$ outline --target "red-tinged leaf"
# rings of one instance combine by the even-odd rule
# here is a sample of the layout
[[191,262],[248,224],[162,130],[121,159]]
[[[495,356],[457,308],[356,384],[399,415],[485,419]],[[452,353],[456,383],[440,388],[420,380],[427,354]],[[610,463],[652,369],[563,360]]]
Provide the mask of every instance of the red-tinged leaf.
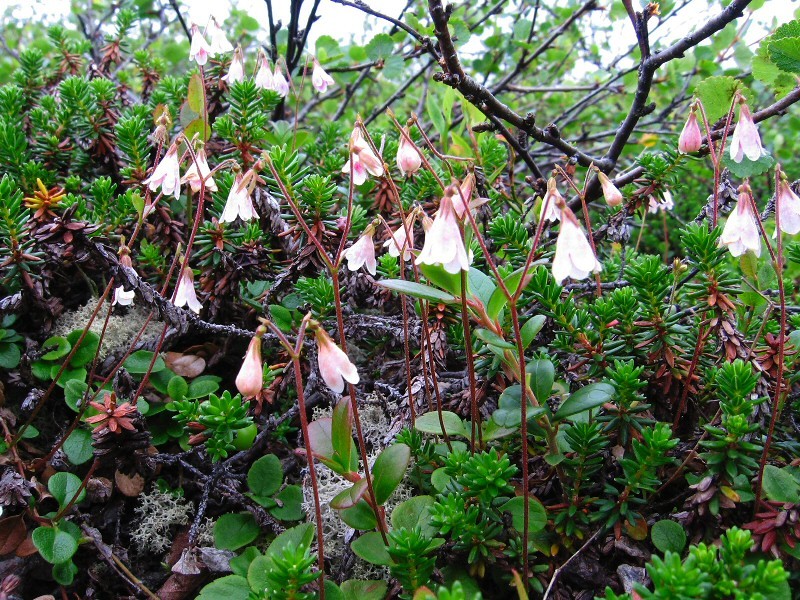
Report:
[[341,492],[330,501],[330,507],[337,510],[341,510],[355,506],[368,490],[367,481],[366,479],[361,479],[349,488]]
[[404,476],[410,460],[410,449],[406,444],[399,443],[388,447],[378,456],[373,467],[373,486],[376,502],[380,505],[385,503],[397,487]]
[[311,450],[315,456],[331,460],[333,459],[334,449],[332,439],[332,418],[322,418],[311,422],[308,426],[309,442],[311,446]]
[[352,435],[353,416],[352,405],[348,397],[344,397],[337,404],[333,410],[331,428],[331,439],[332,449],[334,454],[342,465],[349,467],[350,472],[358,469],[358,464],[355,446]]
[[21,514],[0,520],[0,555],[5,555],[16,551],[26,539],[27,535],[27,530]]

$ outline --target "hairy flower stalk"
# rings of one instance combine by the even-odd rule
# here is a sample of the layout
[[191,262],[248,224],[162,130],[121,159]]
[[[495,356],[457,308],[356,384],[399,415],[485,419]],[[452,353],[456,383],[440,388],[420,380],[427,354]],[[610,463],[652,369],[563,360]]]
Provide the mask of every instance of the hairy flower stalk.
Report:
[[729,216],[719,241],[720,245],[726,245],[734,258],[740,256],[749,250],[753,251],[756,256],[761,256],[761,245],[760,234],[757,222],[757,215],[753,212],[750,184],[746,181],[739,188],[739,195],[736,206]]
[[[778,177],[779,181],[776,196],[776,204],[775,209],[778,216],[778,226],[783,233],[790,235],[797,234],[800,230],[800,199],[792,190],[784,173],[778,167]],[[778,228],[776,227],[773,237],[777,237]]]
[[557,240],[555,254],[553,260],[552,270],[554,278],[559,284],[569,277],[576,280],[584,279],[592,272],[597,273],[602,269],[602,265],[597,259],[586,236],[572,210],[562,201],[560,213],[561,226]]
[[208,163],[204,147],[200,147],[195,153],[195,159],[191,163],[183,177],[180,183],[188,183],[194,193],[199,193],[201,186],[201,182],[205,180],[205,189],[212,192],[217,191],[217,186],[214,180],[210,175],[211,170]]
[[765,152],[763,148],[758,130],[754,122],[748,106],[745,102],[745,98],[740,96],[739,100],[740,106],[740,114],[738,123],[731,137],[730,148],[730,155],[732,160],[738,163],[742,161],[745,156],[751,161],[757,161]]
[[373,238],[375,231],[375,225],[369,224],[356,242],[342,253],[342,258],[347,260],[347,266],[350,271],[356,271],[364,265],[371,275],[376,275],[376,258]]
[[182,268],[174,298],[173,304],[177,307],[181,307],[186,306],[195,313],[199,314],[202,308],[202,304],[198,301],[194,287],[194,279],[193,273],[188,264],[184,264]]
[[317,344],[319,370],[323,380],[330,389],[337,393],[342,393],[344,389],[344,380],[354,385],[360,381],[356,366],[350,361],[346,353],[337,346],[327,332],[320,326],[314,331]]
[[244,57],[242,49],[239,45],[235,50],[228,72],[222,79],[224,81],[229,85],[243,81],[245,77],[244,66]]
[[164,196],[172,194],[177,200],[180,195],[180,187],[181,181],[177,142],[173,142],[170,146],[167,152],[156,167],[150,177],[146,178],[142,183],[148,186],[151,191],[156,192],[160,186]]
[[419,151],[413,142],[409,139],[409,128],[404,126],[398,145],[396,160],[397,166],[403,176],[406,177],[415,173],[420,169],[422,162]]
[[191,29],[192,35],[189,59],[195,61],[200,67],[206,64],[209,56],[215,53],[211,45],[208,43],[196,24],[193,24]]
[[314,63],[311,80],[314,88],[320,93],[324,93],[328,87],[335,84],[335,82],[331,76],[323,69],[318,60],[314,57],[313,61]]
[[245,399],[259,398],[261,394],[263,386],[263,370],[261,348],[263,335],[267,332],[265,326],[259,326],[250,342],[243,362],[235,381],[237,389]]
[[469,270],[469,260],[453,205],[453,197],[460,193],[456,186],[450,185],[446,190],[429,231],[427,231],[423,248],[416,260],[416,264],[442,264],[445,271],[452,274]]
[[702,143],[702,135],[696,115],[696,105],[693,105],[691,109],[690,114],[679,137],[678,150],[683,153],[693,153],[700,150]]
[[219,222],[234,222],[237,218],[241,218],[244,222],[259,218],[253,203],[249,190],[249,182],[254,176],[254,172],[251,170],[243,176],[238,172],[230,191]]

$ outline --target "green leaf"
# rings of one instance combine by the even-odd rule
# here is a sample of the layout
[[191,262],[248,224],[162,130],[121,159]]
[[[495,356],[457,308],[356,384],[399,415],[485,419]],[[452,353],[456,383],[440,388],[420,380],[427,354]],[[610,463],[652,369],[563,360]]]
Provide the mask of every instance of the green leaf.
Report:
[[47,339],[42,346],[42,350],[51,349],[41,356],[41,360],[49,361],[56,360],[65,356],[71,351],[71,345],[66,337],[54,336]]
[[351,548],[355,554],[364,560],[372,564],[383,566],[389,566],[393,564],[392,560],[383,541],[381,534],[377,532],[367,532],[351,543]]
[[456,300],[454,296],[445,292],[426,285],[404,280],[385,280],[383,281],[377,281],[378,285],[390,290],[433,302],[452,303]]
[[288,485],[275,496],[275,499],[283,504],[267,510],[276,518],[283,521],[297,521],[302,519],[304,515],[302,508],[303,496],[302,489],[297,485]]
[[537,335],[543,327],[546,321],[546,317],[543,315],[535,315],[528,320],[521,328],[520,333],[523,345],[523,349],[527,349]]
[[54,580],[62,586],[67,586],[72,585],[75,576],[78,572],[77,566],[70,560],[53,565],[51,572]]
[[[547,520],[547,514],[543,505],[535,498],[529,497],[528,513],[529,517],[529,533],[542,530],[546,526]],[[509,512],[512,517],[512,525],[517,531],[522,532],[524,528],[524,498],[520,496],[516,496],[504,504],[502,508],[502,512]]]
[[185,397],[189,390],[189,385],[184,377],[176,375],[170,379],[167,385],[167,393],[172,400],[181,400]]
[[800,486],[797,481],[788,470],[779,468],[773,465],[767,465],[764,470],[762,484],[762,488],[765,496],[772,501],[786,503],[800,503]]
[[437,534],[438,530],[430,522],[430,508],[434,503],[434,497],[427,495],[414,496],[398,505],[392,512],[391,517],[392,528],[397,529],[404,527],[409,530],[413,530],[417,526],[421,527],[423,535],[432,538]]
[[198,399],[207,397],[210,394],[216,392],[219,388],[220,377],[209,375],[203,375],[192,380],[189,384],[188,391],[186,395],[186,399]]
[[252,514],[248,512],[246,513],[228,513],[221,515],[214,525],[213,531],[215,546],[220,549],[229,550],[236,550],[249,544],[258,536],[260,529]]
[[477,328],[474,333],[481,340],[487,344],[499,348],[512,350],[516,349],[515,345],[505,340],[495,333],[487,329],[481,328]]
[[88,389],[88,385],[84,381],[74,380],[70,380],[64,387],[65,402],[69,408],[76,412],[80,412],[78,407]]
[[350,471],[356,471],[358,468],[358,460],[355,445],[352,434],[353,417],[352,414],[352,405],[348,397],[343,397],[334,408],[332,415],[331,426],[331,443],[333,451],[333,456],[339,463]]
[[774,158],[768,153],[763,155],[756,161],[751,161],[745,155],[739,163],[733,161],[727,148],[722,157],[723,165],[735,176],[739,178],[750,178],[764,173],[771,169],[775,162]]
[[269,308],[271,319],[277,326],[282,331],[285,333],[290,333],[292,329],[292,322],[293,324],[292,314],[290,310],[283,306],[275,304],[270,304]]
[[373,511],[363,498],[356,506],[339,511],[339,516],[346,524],[355,529],[362,530],[369,530],[374,529],[377,525],[377,520]]
[[330,502],[331,509],[340,510],[353,507],[362,499],[368,490],[367,479],[360,479],[334,497]]
[[531,376],[530,383],[530,388],[533,392],[538,402],[542,404],[548,400],[551,394],[552,388],[555,378],[555,371],[553,363],[549,360],[545,359],[537,359],[529,362],[526,366],[525,370]]
[[9,370],[16,368],[19,364],[21,357],[21,352],[19,348],[15,343],[0,343],[0,368]]
[[269,582],[266,575],[274,568],[272,558],[264,555],[261,555],[254,558],[248,567],[247,576],[248,587],[253,590],[265,590]]
[[74,537],[68,533],[60,530],[55,527],[49,527],[43,526],[35,529],[32,534],[32,540],[39,553],[46,562],[53,564],[63,563],[70,560],[77,550],[78,544]]
[[[494,291],[487,306],[487,312],[490,318],[495,319],[499,316],[500,312],[508,302],[508,300],[503,291],[502,287],[498,285]],[[519,287],[524,267],[521,267],[505,277],[503,281],[509,293],[513,296]],[[526,280],[526,285],[532,280],[531,273],[529,268]]]
[[[432,411],[416,417],[415,428],[420,432],[437,435],[443,435],[440,419],[437,411]],[[442,411],[442,420],[448,435],[454,436],[469,437],[463,422],[459,416],[452,412],[448,411]]]
[[460,298],[461,290],[461,281],[460,274],[452,274],[446,271],[441,264],[421,264],[418,267],[429,283]]
[[[81,368],[72,369],[68,368],[63,371],[57,382],[59,386],[63,388],[71,381],[79,381],[83,382],[86,380],[87,372],[85,368],[81,367]],[[61,367],[57,363],[50,368],[50,378],[55,379]]]
[[[154,353],[146,350],[140,350],[131,354],[124,362],[124,367],[129,373],[136,374],[145,374],[148,370]],[[157,372],[166,368],[166,364],[161,356],[156,359],[151,372]]]
[[554,415],[554,419],[558,421],[580,413],[589,410],[596,408],[611,400],[615,391],[614,387],[607,383],[594,383],[581,388],[569,396],[561,405]]
[[440,99],[437,94],[433,93],[429,90],[426,98],[425,105],[426,108],[425,113],[430,119],[439,135],[443,138],[445,138],[447,133],[447,126],[442,108]]
[[345,600],[384,600],[388,590],[388,585],[385,581],[363,580],[349,580],[341,583],[341,589],[344,595]]
[[387,34],[383,33],[379,33],[369,41],[365,47],[366,53],[370,60],[375,61],[385,59],[392,54],[395,44],[391,37]]
[[[470,267],[467,280],[468,284],[468,290],[471,296],[479,300],[484,306],[488,306],[496,287],[491,277],[474,267]],[[449,87],[447,91],[451,91]]]
[[250,492],[257,496],[270,496],[279,490],[283,482],[283,474],[281,462],[275,454],[268,454],[255,461],[249,470],[247,476],[247,481]]
[[78,428],[71,433],[64,442],[63,448],[70,462],[74,465],[80,465],[88,461],[93,457],[92,436],[88,430]]
[[[82,484],[82,479],[73,474],[68,472],[58,472],[51,476],[47,483],[48,490],[56,500],[61,508],[65,507],[68,503],[72,501]],[[74,504],[82,502],[86,496],[86,490],[82,488]],[[54,562],[62,562],[68,559],[62,559]]]
[[780,70],[791,73],[800,73],[800,37],[788,37],[775,40],[769,43],[768,47],[770,59]]
[[291,528],[280,534],[274,539],[267,550],[266,555],[270,557],[281,553],[287,548],[300,548],[304,550],[310,548],[315,533],[315,529],[313,523],[304,523]]
[[262,555],[258,548],[249,545],[241,554],[235,557],[230,560],[230,566],[233,573],[244,578],[246,577],[249,566],[255,558]]
[[374,464],[372,472],[373,478],[373,488],[377,504],[382,505],[388,500],[404,477],[412,454],[408,445],[401,443],[396,443],[384,449],[377,458]]
[[250,587],[246,578],[239,575],[229,575],[220,578],[203,587],[197,600],[248,600],[250,596]]
[[655,547],[664,554],[669,551],[680,554],[684,549],[687,539],[683,526],[676,522],[668,519],[664,519],[654,523],[650,531],[651,539]]
[[[88,331],[80,345],[73,355],[70,361],[70,367],[75,368],[83,367],[91,362],[94,358],[99,347],[100,339],[98,335],[92,331]],[[67,339],[74,348],[78,341],[84,330],[74,330],[67,335]]]
[[708,119],[712,123],[727,114],[731,107],[734,95],[736,91],[741,85],[739,81],[732,77],[728,76],[714,76],[706,79],[699,83],[695,89],[695,93],[701,101],[705,110]]

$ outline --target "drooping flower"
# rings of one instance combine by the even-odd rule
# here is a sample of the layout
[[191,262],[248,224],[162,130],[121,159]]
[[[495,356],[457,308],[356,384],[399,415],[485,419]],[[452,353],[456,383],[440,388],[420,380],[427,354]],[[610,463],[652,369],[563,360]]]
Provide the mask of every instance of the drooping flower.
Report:
[[542,201],[539,216],[540,220],[556,222],[561,218],[558,206],[564,203],[564,200],[557,188],[557,183],[554,177],[549,177],[547,184],[547,191]]
[[726,245],[734,258],[740,256],[749,250],[753,251],[757,257],[761,254],[761,243],[758,226],[752,204],[752,198],[749,184],[745,181],[743,185],[739,187],[739,195],[736,206],[729,216],[726,223],[719,241],[720,245]]
[[264,327],[260,326],[251,340],[241,367],[235,381],[237,389],[242,395],[246,399],[257,397],[261,393],[263,386],[263,371],[261,349],[263,335],[266,331]]
[[205,150],[202,146],[195,153],[196,162],[192,161],[186,172],[181,180],[181,183],[188,183],[194,193],[198,193],[201,188],[201,182],[205,180],[205,189],[212,192],[218,191],[215,181],[210,175],[210,168],[207,161]]
[[173,142],[149,178],[145,179],[142,183],[147,185],[151,191],[155,192],[160,185],[163,195],[168,195],[173,194],[177,200],[180,195],[180,170],[178,156],[178,149],[177,142]]
[[173,303],[177,307],[181,307],[186,306],[195,313],[199,314],[202,308],[202,304],[198,301],[194,287],[193,271],[186,263],[182,268],[181,274],[178,281]]
[[694,105],[679,137],[678,150],[683,153],[693,153],[698,151],[702,145],[702,135],[697,118]]
[[356,367],[349,359],[346,353],[338,347],[324,329],[318,327],[315,332],[315,337],[317,344],[319,370],[323,380],[330,389],[337,393],[341,393],[344,389],[344,380],[354,385],[359,382],[359,376]]
[[475,175],[470,171],[458,188],[459,192],[453,198],[453,204],[456,215],[460,219],[464,218],[467,211],[475,207],[471,201],[475,186]]
[[457,217],[453,205],[453,197],[459,193],[457,186],[450,185],[446,190],[432,224],[430,230],[426,232],[423,248],[416,260],[416,264],[442,264],[445,271],[452,274],[469,270],[469,259],[459,227]]
[[[122,285],[115,287],[112,305],[128,306],[132,304],[134,300],[135,292],[132,290],[126,291]],[[125,267],[132,267],[132,262],[130,256],[130,249],[125,245],[123,239],[119,252],[119,265]]]
[[668,190],[662,190],[662,196],[663,196],[661,200],[657,199],[654,195],[649,195],[648,210],[649,213],[654,214],[660,211],[671,210],[674,208],[674,203],[671,194]]
[[356,271],[364,265],[368,271],[373,277],[376,273],[376,258],[373,238],[375,231],[375,227],[371,224],[366,227],[362,234],[355,243],[342,253],[342,258],[346,258],[349,271]]
[[418,171],[422,164],[421,157],[417,148],[414,143],[410,140],[408,127],[405,127],[400,137],[396,158],[397,166],[403,176],[405,177],[412,175]]
[[[782,172],[779,172],[779,181],[776,196],[776,208],[778,225],[783,233],[790,235],[797,234],[800,230],[800,198],[794,193]],[[773,237],[777,237],[777,227]]]
[[266,55],[263,51],[259,51],[259,67],[254,80],[256,87],[263,89],[273,89],[274,84],[272,71],[269,65],[269,61]]
[[552,272],[556,282],[560,284],[568,277],[577,280],[585,279],[592,272],[598,273],[603,267],[597,259],[586,236],[572,210],[564,204],[560,212],[561,225],[556,244],[555,254],[553,259]]
[[209,44],[204,37],[196,24],[192,24],[192,36],[190,48],[190,60],[195,60],[198,65],[202,66],[206,64],[209,56],[214,54],[213,48]]
[[738,123],[731,137],[730,148],[730,155],[732,160],[738,163],[742,161],[744,156],[753,161],[757,161],[765,152],[762,146],[760,136],[749,109],[748,105],[744,102],[744,98],[740,98],[740,114]]
[[245,76],[244,73],[244,59],[243,52],[240,46],[235,49],[235,51],[227,74],[221,78],[229,84],[227,85],[243,81]]
[[[399,257],[402,249],[404,262],[410,260],[414,242],[414,234],[413,230],[418,210],[414,210],[406,216],[404,227],[402,223],[393,233],[390,238],[383,243],[383,246],[388,249],[389,256]],[[408,237],[406,232],[408,229]]]
[[334,85],[336,83],[333,79],[322,67],[315,56],[311,80],[313,86],[318,92],[323,93],[327,90],[328,86]]
[[350,141],[350,157],[342,168],[341,172],[348,175],[350,174],[351,166],[352,161],[353,181],[355,185],[362,185],[365,181],[368,173],[376,177],[382,176],[384,171],[383,167],[383,163],[372,150],[367,141],[363,139],[360,128],[356,126],[351,134]]
[[282,97],[286,97],[289,93],[289,84],[277,62],[276,62],[273,75],[273,84],[272,89],[278,93]]
[[230,191],[219,222],[234,222],[238,216],[244,221],[248,221],[254,219],[258,219],[258,214],[255,209],[251,196],[248,189],[247,181],[249,173],[244,177],[238,172]]
[[213,16],[206,32],[210,39],[211,55],[226,54],[233,51],[233,47],[220,27]]
[[620,205],[624,199],[621,192],[603,172],[598,170],[597,175],[601,185],[603,194],[606,201],[609,206],[614,207]]

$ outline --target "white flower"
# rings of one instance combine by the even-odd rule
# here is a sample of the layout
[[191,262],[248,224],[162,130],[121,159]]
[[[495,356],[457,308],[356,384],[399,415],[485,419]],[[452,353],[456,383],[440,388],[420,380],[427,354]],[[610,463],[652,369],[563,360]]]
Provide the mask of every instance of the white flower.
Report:
[[408,138],[409,132],[408,127],[405,127],[400,137],[396,158],[397,166],[403,176],[412,175],[418,171],[422,163],[420,154],[414,143]]
[[[790,235],[797,234],[800,230],[800,199],[792,190],[788,182],[781,175],[776,196],[776,210],[778,218],[780,230],[784,233]],[[777,237],[777,227],[776,230],[773,237]]]
[[114,295],[112,302],[112,306],[118,304],[122,306],[128,306],[132,304],[134,300],[135,294],[134,290],[129,291],[125,291],[124,286],[119,286],[115,288]]
[[556,248],[552,268],[553,276],[559,284],[569,277],[576,280],[584,279],[592,272],[598,272],[602,269],[602,265],[597,259],[585,235],[572,210],[565,206],[561,209],[561,225],[556,244]]
[[557,188],[556,178],[552,177],[548,180],[547,187],[547,192],[542,201],[539,217],[540,221],[542,220],[556,222],[561,218],[559,207],[564,204],[564,200]]
[[254,80],[256,87],[263,89],[273,89],[273,77],[269,62],[266,56],[263,52],[259,52],[259,67]]
[[[417,211],[413,211],[411,214],[407,215],[405,228],[402,224],[392,233],[391,237],[382,244],[388,251],[389,255],[395,257],[400,256],[401,249],[403,252],[403,261],[407,261],[410,259],[414,241],[414,234],[413,229]],[[406,228],[408,228],[409,237],[407,239]]]
[[373,237],[375,230],[371,223],[365,230],[355,243],[342,253],[342,258],[346,258],[349,271],[356,271],[364,265],[372,276],[376,275],[376,258]]
[[318,353],[318,362],[319,370],[323,380],[330,389],[337,393],[341,393],[344,389],[344,380],[354,385],[358,383],[360,379],[356,367],[349,359],[346,353],[336,345],[326,331],[320,327],[315,331]]
[[222,30],[219,26],[213,16],[206,32],[210,39],[211,54],[214,55],[221,54],[225,54],[233,51],[233,47]]
[[273,77],[273,84],[272,89],[278,93],[282,97],[286,97],[289,92],[289,84],[284,76],[282,71],[276,61]]
[[189,58],[196,61],[198,65],[202,66],[206,64],[209,56],[215,54],[212,48],[208,43],[200,32],[197,24],[192,24],[192,38],[190,48],[190,53]]
[[237,389],[245,399],[257,397],[261,393],[263,386],[263,371],[261,350],[262,336],[264,334],[257,331],[255,336],[251,340],[241,367],[235,381]]
[[453,206],[453,196],[459,193],[458,188],[451,185],[446,190],[432,224],[425,237],[423,248],[416,260],[416,264],[442,264],[446,272],[453,274],[469,270],[469,260]]
[[369,145],[363,138],[359,127],[357,126],[351,134],[350,141],[350,157],[341,170],[342,173],[349,175],[352,161],[353,181],[355,185],[361,185],[366,181],[367,173],[377,177],[382,176],[384,171],[382,161],[378,158]]
[[311,79],[313,87],[320,93],[324,93],[327,89],[328,86],[336,84],[333,79],[321,66],[317,59],[314,57],[314,65]]
[[217,187],[215,181],[210,175],[210,168],[208,164],[204,148],[199,148],[195,154],[196,162],[192,160],[189,167],[181,180],[181,183],[188,183],[194,193],[198,193],[201,188],[201,181],[205,180],[205,189],[213,192],[217,191]]
[[738,163],[742,161],[745,155],[750,161],[757,161],[765,152],[762,146],[759,134],[747,104],[742,100],[740,104],[740,114],[738,123],[731,137],[730,146],[730,155],[732,160]]
[[241,47],[237,47],[235,51],[227,74],[221,78],[229,84],[229,85],[235,83],[244,81],[244,59]]
[[174,198],[178,199],[180,195],[180,170],[177,152],[178,152],[177,143],[174,142],[169,148],[167,152],[156,167],[150,177],[142,182],[147,185],[151,191],[155,192],[160,186],[164,195],[174,194]]
[[620,205],[624,199],[622,194],[620,191],[602,171],[598,171],[597,175],[601,185],[604,197],[608,205],[614,207]]
[[248,221],[254,219],[258,219],[258,215],[253,204],[250,194],[241,174],[237,174],[234,182],[231,188],[219,222],[234,222],[238,216],[244,221]]
[[667,189],[662,192],[663,195],[663,199],[659,201],[654,195],[649,195],[648,210],[649,213],[654,214],[660,211],[671,210],[674,208],[674,203],[671,194]]
[[173,304],[177,307],[181,307],[186,306],[195,313],[199,314],[202,308],[202,304],[198,300],[195,292],[194,285],[193,274],[191,269],[188,265],[184,265],[182,269],[175,293]]
[[739,187],[739,195],[735,209],[730,213],[719,241],[720,245],[727,245],[732,256],[737,257],[752,249],[756,256],[761,256],[761,242],[755,214],[753,210],[749,185],[746,183]]

